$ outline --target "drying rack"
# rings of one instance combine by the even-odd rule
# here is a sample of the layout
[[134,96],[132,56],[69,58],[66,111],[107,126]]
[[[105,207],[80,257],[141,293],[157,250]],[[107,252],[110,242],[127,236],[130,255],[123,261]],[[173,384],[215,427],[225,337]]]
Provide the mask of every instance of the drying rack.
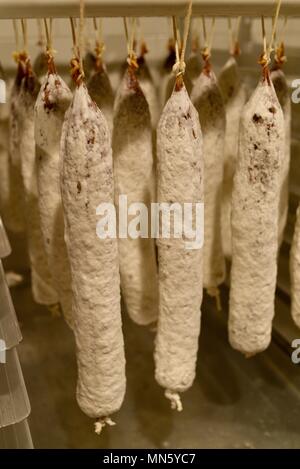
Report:
[[[170,16],[174,15],[181,16],[185,16],[188,0],[85,0],[85,13],[87,17],[119,17],[128,16],[145,17]],[[79,10],[79,0],[0,0],[0,18],[4,19],[18,18],[22,17],[27,18],[51,17],[60,18],[73,16],[77,18]],[[273,16],[275,9],[275,0],[193,0],[193,16],[250,16],[254,17],[265,16]],[[283,0],[280,14],[286,16],[300,16],[300,0]]]

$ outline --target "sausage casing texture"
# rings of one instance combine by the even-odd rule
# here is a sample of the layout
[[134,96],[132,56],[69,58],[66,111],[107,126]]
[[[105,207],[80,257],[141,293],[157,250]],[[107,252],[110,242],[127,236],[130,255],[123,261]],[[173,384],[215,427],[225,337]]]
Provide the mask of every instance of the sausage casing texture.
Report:
[[[116,205],[119,209],[119,195],[126,195],[128,206],[133,203],[145,203],[150,213],[151,203],[155,201],[155,178],[153,156],[152,131],[149,108],[148,104],[136,78],[131,71],[126,71],[117,94],[114,113],[113,136],[113,147]],[[138,324],[145,325],[155,321],[158,313],[157,304],[158,289],[157,284],[157,268],[155,248],[155,241],[151,237],[134,239],[127,237],[118,240],[121,281],[121,288],[127,311],[130,317]]]
[[[194,380],[200,328],[203,271],[202,256],[202,249],[187,249],[184,237],[165,239],[161,238],[157,239],[159,263],[159,315],[155,351],[156,379],[161,386],[173,392],[182,392],[189,388]],[[191,102],[184,85],[179,91],[174,90],[164,109],[158,125],[157,138],[158,166],[157,170],[158,180],[158,202],[175,203],[194,203],[203,202],[203,171],[202,136],[197,112]],[[196,215],[193,211],[193,223]]]
[[279,68],[271,71],[271,77],[279,102],[283,111],[285,126],[285,151],[281,171],[281,183],[279,207],[279,230],[278,234],[279,238],[279,246],[281,245],[287,220],[288,212],[289,190],[289,175],[291,148],[291,103],[289,87],[284,73],[282,69]]
[[272,83],[264,79],[259,84],[244,108],[240,128],[239,153],[234,180],[232,199],[232,257],[229,326],[229,339],[232,346],[246,355],[251,355],[265,350],[270,343],[274,306],[277,266],[278,230],[278,208],[280,193],[280,178],[282,162],[284,154],[284,125],[283,114]]
[[25,193],[26,228],[28,243],[28,248],[31,271],[33,297],[37,303],[48,305],[56,304],[59,301],[53,285],[53,281],[48,266],[47,257],[42,235],[38,202],[37,169],[35,150],[34,129],[34,106],[39,89],[39,85],[34,74],[23,77],[20,90],[16,104],[17,112],[17,119],[19,143],[19,149],[21,161],[21,169]]
[[292,305],[291,307],[292,317],[296,325],[300,328],[300,204],[299,204],[296,216],[296,221],[292,245],[290,253],[290,265],[291,287],[291,301]]
[[45,78],[40,90],[35,106],[35,134],[38,190],[39,194],[39,207],[42,233],[50,271],[53,279],[53,283],[59,299],[66,320],[71,327],[72,324],[72,300],[70,267],[64,237],[64,223],[60,187],[60,157],[59,152],[62,127],[65,113],[71,101],[72,95],[70,90],[61,78],[55,73],[48,73]]
[[92,418],[107,416],[119,409],[122,403],[125,391],[125,363],[120,306],[120,288],[117,240],[112,238],[98,239],[96,232],[97,220],[96,209],[100,203],[114,203],[114,193],[111,142],[109,128],[103,115],[89,96],[85,85],[81,84],[75,91],[71,105],[66,114],[62,132],[61,149],[62,166],[61,171],[61,185],[65,224],[65,239],[69,256],[72,279],[74,329],[77,351],[78,376],[77,391],[77,400],[82,410]]
[[[163,92],[164,90],[162,105],[164,106],[170,97],[172,95],[175,83],[175,79],[174,72],[170,70],[170,73],[166,76],[164,78],[161,85]],[[193,87],[193,83],[187,74],[185,76],[185,86],[189,96],[191,92]]]
[[230,57],[222,69],[218,79],[218,83],[224,103],[226,112],[226,125],[225,140],[223,185],[221,205],[221,222],[222,244],[225,257],[231,259],[231,205],[233,178],[235,170],[238,153],[238,147],[239,129],[242,110],[246,102],[247,96],[247,90],[241,79],[239,68],[235,57]]
[[221,205],[223,172],[225,125],[226,121],[225,110],[221,94],[217,84],[216,77],[212,71],[206,72],[204,69],[194,84],[191,96],[192,101],[199,114],[200,123],[203,134],[203,149],[205,178],[204,195],[205,228],[204,229],[204,258],[203,262],[204,276],[203,280],[204,288],[211,289],[215,288],[224,281],[225,273],[225,261],[223,253],[221,235]]

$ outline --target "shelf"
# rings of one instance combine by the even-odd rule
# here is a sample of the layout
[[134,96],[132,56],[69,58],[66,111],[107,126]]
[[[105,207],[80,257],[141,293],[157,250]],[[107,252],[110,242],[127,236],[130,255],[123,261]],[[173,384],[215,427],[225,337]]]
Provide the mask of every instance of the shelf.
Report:
[[[111,17],[134,16],[140,17],[147,16],[171,16],[173,15],[184,16],[188,2],[187,0],[133,0],[129,1],[123,0],[85,0],[85,7],[86,16],[93,17]],[[29,0],[25,2],[24,0],[2,0],[0,6],[0,18],[15,18],[60,17],[79,16],[79,0]],[[199,16],[203,15],[208,16],[251,16],[258,17],[262,15],[267,16],[273,16],[275,9],[275,0],[230,0],[194,0],[193,5],[193,16]],[[281,9],[281,15],[290,16],[300,16],[300,0],[284,0]]]

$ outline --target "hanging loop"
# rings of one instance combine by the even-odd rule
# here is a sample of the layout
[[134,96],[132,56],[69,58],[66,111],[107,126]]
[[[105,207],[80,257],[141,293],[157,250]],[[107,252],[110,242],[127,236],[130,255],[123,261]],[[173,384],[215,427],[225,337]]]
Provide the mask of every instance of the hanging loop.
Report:
[[262,15],[261,22],[262,26],[263,44],[263,52],[259,58],[258,63],[262,66],[263,72],[263,78],[270,84],[269,64],[271,60],[271,54],[274,49],[273,48],[276,32],[277,25],[281,3],[281,0],[277,0],[277,4],[274,18],[273,23],[271,37],[269,44],[267,45],[264,17]]
[[181,89],[183,82],[183,76],[185,72],[186,66],[184,59],[185,59],[185,54],[187,42],[190,26],[191,17],[192,13],[192,0],[190,0],[184,22],[183,40],[182,44],[179,37],[179,33],[177,25],[176,19],[177,18],[173,17],[173,28],[175,43],[176,61],[173,67],[173,71],[176,76],[176,90]]
[[84,73],[82,65],[82,61],[80,59],[80,51],[77,40],[76,27],[76,23],[75,19],[70,17],[70,22],[72,34],[73,48],[73,56],[70,62],[71,70],[71,76],[76,85],[78,86],[83,82],[84,78]]
[[237,57],[241,53],[239,41],[239,35],[241,20],[241,16],[239,16],[236,20],[236,24],[234,30],[232,27],[232,22],[230,16],[228,19],[228,27],[230,40],[229,49],[231,55],[235,57]]
[[95,69],[99,71],[103,70],[103,54],[105,50],[105,45],[103,40],[102,29],[102,19],[100,18],[98,19],[98,23],[96,18],[93,18],[93,21],[95,33],[95,50],[94,48],[96,60],[95,61]]
[[48,19],[44,18],[44,23],[46,38],[46,54],[48,70],[48,73],[52,73],[55,74],[56,70],[54,62],[54,56],[56,52],[53,48],[52,45],[52,18],[50,18],[49,23],[49,28],[48,25],[47,20]]
[[287,17],[285,17],[282,29],[279,35],[279,39],[275,48],[275,54],[274,58],[275,64],[275,68],[280,68],[287,60],[285,53],[284,34],[285,34],[287,23]]
[[128,28],[127,19],[123,18],[125,34],[126,38],[127,46],[127,62],[131,70],[135,70],[138,69],[137,55],[135,49],[136,44],[135,40],[136,24],[136,18],[132,18],[129,20],[130,28],[131,29]]
[[204,63],[204,65],[203,69],[204,73],[209,74],[211,69],[210,59],[211,55],[211,51],[213,42],[215,26],[215,19],[213,16],[211,23],[210,32],[208,37],[206,26],[206,22],[204,17],[202,17],[202,24],[204,43],[204,47],[203,47],[201,52]]

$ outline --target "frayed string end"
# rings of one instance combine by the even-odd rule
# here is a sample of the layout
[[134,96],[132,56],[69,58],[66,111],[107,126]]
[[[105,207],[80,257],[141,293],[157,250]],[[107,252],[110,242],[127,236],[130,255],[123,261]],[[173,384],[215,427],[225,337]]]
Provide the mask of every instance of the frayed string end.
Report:
[[170,400],[171,404],[171,408],[180,412],[183,410],[183,406],[181,400],[180,395],[177,393],[168,389],[166,389],[165,392],[165,397]]
[[108,425],[109,426],[114,426],[117,424],[109,417],[101,417],[96,421],[94,425],[95,429],[95,433],[98,435],[100,435],[104,427]]

